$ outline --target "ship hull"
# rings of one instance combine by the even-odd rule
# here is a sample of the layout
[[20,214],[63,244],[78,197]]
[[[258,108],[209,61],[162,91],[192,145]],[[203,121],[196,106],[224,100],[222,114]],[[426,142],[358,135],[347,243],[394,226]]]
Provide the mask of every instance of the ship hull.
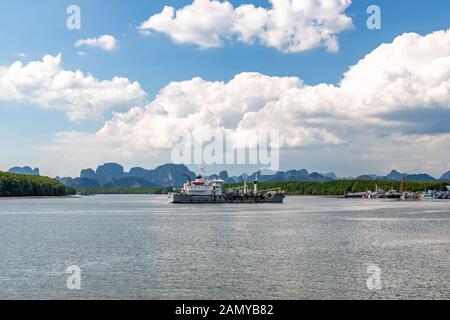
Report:
[[279,193],[269,196],[254,196],[250,195],[246,196],[224,195],[219,196],[209,195],[189,195],[178,193],[169,193],[168,200],[169,203],[282,203],[285,196],[283,194]]

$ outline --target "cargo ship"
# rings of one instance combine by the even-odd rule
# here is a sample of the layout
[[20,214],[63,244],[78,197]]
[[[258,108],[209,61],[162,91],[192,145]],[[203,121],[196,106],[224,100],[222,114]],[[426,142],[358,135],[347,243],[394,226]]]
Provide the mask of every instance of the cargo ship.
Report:
[[246,181],[243,186],[230,188],[224,191],[224,180],[218,179],[208,179],[204,177],[204,174],[200,174],[192,181],[188,175],[187,179],[182,188],[168,194],[168,202],[171,203],[282,203],[285,196],[281,189],[279,188],[264,190],[258,190],[258,182],[256,176],[253,184],[253,188],[248,189]]

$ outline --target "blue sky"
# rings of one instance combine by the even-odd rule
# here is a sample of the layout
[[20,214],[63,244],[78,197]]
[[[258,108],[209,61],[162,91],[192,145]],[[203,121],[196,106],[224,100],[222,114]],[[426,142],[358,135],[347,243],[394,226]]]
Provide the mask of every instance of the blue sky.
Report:
[[[416,32],[422,35],[449,28],[450,2],[441,0],[421,1],[398,0],[394,1],[355,0],[345,12],[353,21],[354,28],[339,33],[338,38],[340,48],[337,53],[331,53],[322,48],[293,53],[283,53],[276,49],[259,44],[246,44],[230,40],[221,48],[199,49],[195,44],[176,44],[165,34],[155,32],[150,37],[142,34],[135,28],[151,16],[160,12],[166,4],[179,9],[192,1],[152,1],[136,0],[132,2],[119,0],[73,1],[48,0],[39,2],[30,0],[12,1],[0,0],[0,37],[2,45],[0,49],[0,66],[7,67],[17,60],[26,63],[39,60],[45,55],[62,54],[62,65],[65,70],[81,70],[102,80],[120,76],[139,82],[148,95],[147,100],[152,101],[159,90],[172,81],[181,81],[199,77],[209,81],[228,81],[241,72],[257,72],[269,76],[294,76],[303,79],[306,84],[313,85],[321,83],[338,84],[347,70],[382,43],[389,43],[396,37],[406,32]],[[103,127],[105,120],[89,119],[77,122],[70,121],[64,111],[44,108],[28,101],[0,101],[0,147],[3,151],[0,160],[0,169],[4,170],[13,165],[45,165],[40,149],[51,141],[55,133],[63,131],[75,131],[93,133]],[[73,45],[77,40],[97,37],[103,34],[113,35],[118,40],[118,48],[110,52],[90,47],[77,48]],[[382,10],[382,30],[368,30],[366,26],[366,8],[371,4],[378,4]],[[66,8],[72,3],[81,7],[82,30],[67,30],[66,25]],[[364,172],[365,168],[355,168],[354,173],[340,163],[335,169],[331,163],[329,169],[348,174]],[[229,1],[236,7],[245,3],[252,3],[256,6],[271,7],[268,1],[246,1]],[[288,163],[286,167],[302,168],[302,164]],[[58,174],[49,168],[40,168],[45,172]],[[75,168],[67,174],[77,171],[82,168]],[[312,170],[327,169],[321,166]],[[80,51],[86,52],[83,56],[78,55]],[[149,167],[148,163],[140,163],[145,167]],[[18,53],[26,53],[24,58]]]

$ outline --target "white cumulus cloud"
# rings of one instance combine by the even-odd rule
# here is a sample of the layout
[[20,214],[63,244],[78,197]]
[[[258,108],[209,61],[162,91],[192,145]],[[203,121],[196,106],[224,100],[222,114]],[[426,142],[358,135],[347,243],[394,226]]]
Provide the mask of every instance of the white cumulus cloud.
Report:
[[111,51],[117,48],[117,40],[111,35],[101,35],[100,37],[94,38],[82,39],[78,40],[75,44],[75,47],[87,46],[92,47],[98,47],[102,49],[107,51]]
[[170,6],[165,6],[161,12],[150,17],[138,27],[143,33],[160,32],[168,35],[174,42],[195,44],[203,48],[218,47],[224,45],[224,40],[234,38],[241,42],[248,43],[258,42],[265,46],[272,47],[284,52],[300,52],[322,46],[335,53],[339,48],[337,37],[339,33],[352,27],[352,19],[345,14],[346,8],[351,4],[351,0],[270,0],[271,8],[256,7],[252,4],[245,4],[235,8],[230,2],[214,0],[194,0],[191,4],[177,10]]
[[107,112],[118,110],[128,110],[132,105],[142,104],[147,95],[138,82],[132,82],[126,78],[120,77],[115,77],[110,80],[99,80],[89,74],[85,74],[79,70],[73,71],[63,70],[61,54],[56,56],[47,55],[40,61],[33,61],[25,65],[20,62],[16,62],[6,67],[0,67],[0,100],[9,100],[28,101],[47,108],[51,108],[65,111],[71,120],[77,121],[85,119],[100,118]]

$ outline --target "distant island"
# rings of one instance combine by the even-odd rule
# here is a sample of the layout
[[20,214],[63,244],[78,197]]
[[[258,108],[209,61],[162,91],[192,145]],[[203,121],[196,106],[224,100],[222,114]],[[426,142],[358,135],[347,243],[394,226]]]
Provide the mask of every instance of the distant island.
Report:
[[[53,179],[39,176],[39,168],[32,168],[28,166],[11,168],[8,174],[2,173],[0,181],[0,196],[63,195],[78,193],[85,194],[165,194],[183,185],[187,176],[193,179],[197,175],[182,164],[165,164],[152,169],[146,169],[139,167],[133,167],[127,173],[122,165],[115,163],[105,163],[95,169],[89,168],[81,170],[79,177],[57,177]],[[395,169],[385,176],[371,174],[367,174],[356,177],[338,178],[334,172],[327,173],[309,172],[305,169],[297,170],[279,171],[272,174],[265,174],[260,171],[255,172],[250,175],[244,174],[237,176],[230,176],[227,171],[211,175],[207,178],[223,179],[228,187],[241,184],[245,181],[252,182],[257,175],[261,188],[266,189],[281,187],[287,194],[296,195],[342,195],[349,192],[360,192],[374,189],[375,185],[386,190],[399,188],[402,179],[406,182],[408,191],[422,191],[426,189],[436,189],[443,185],[450,183],[450,171],[445,173],[438,179],[424,173],[418,174],[401,173]]]
[[65,196],[75,194],[75,189],[66,186],[62,183],[52,178],[28,174],[20,174],[0,172],[0,197],[16,197],[39,196]]

